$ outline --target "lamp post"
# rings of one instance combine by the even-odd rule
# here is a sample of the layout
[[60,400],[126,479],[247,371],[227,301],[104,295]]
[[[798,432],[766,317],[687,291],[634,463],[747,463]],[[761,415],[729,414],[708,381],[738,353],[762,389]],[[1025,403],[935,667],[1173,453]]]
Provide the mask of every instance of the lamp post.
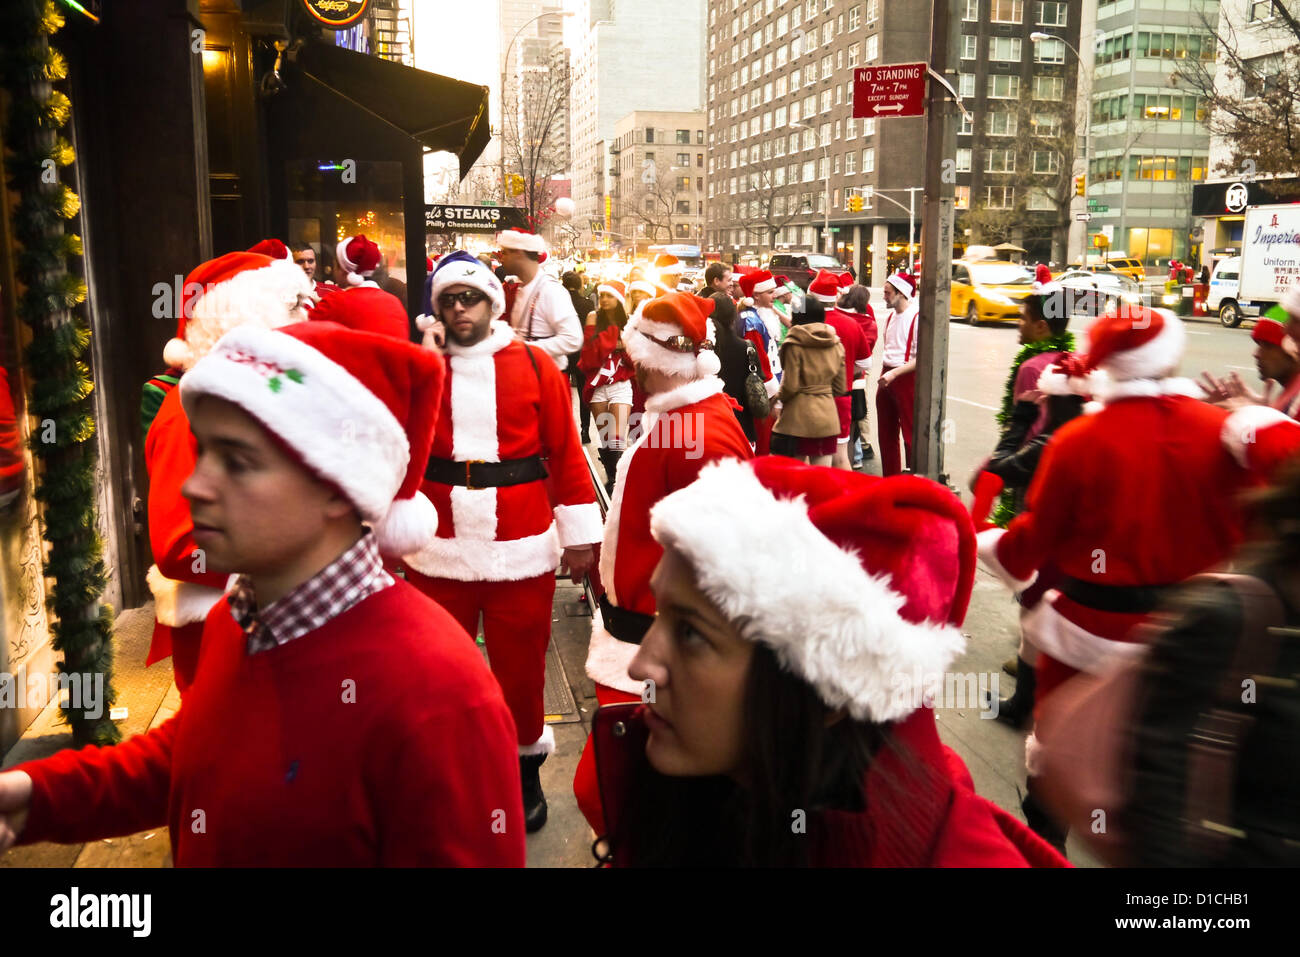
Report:
[[[821,143],[826,168],[825,181],[824,210],[824,237],[826,246],[825,253],[833,256],[832,236],[829,224],[830,198],[830,167],[828,147],[826,143]],[[799,122],[793,122],[789,126],[817,133],[812,127]]]
[[[1087,212],[1087,189],[1089,173],[1088,158],[1089,152],[1091,105],[1090,98],[1085,108],[1082,157],[1083,161],[1083,173],[1085,181],[1084,211]],[[1058,40],[1066,46],[1076,57],[1076,62],[1081,71],[1082,65],[1082,57],[1077,48],[1067,40],[1042,31],[1033,31],[1030,35],[1030,41],[1036,44],[1047,40]],[[1084,241],[1081,245],[1080,256],[1080,262],[1086,264],[1087,258],[1087,242],[1088,228],[1085,222],[1084,231]],[[1067,261],[1071,260],[1068,247],[1068,232],[1067,241],[1066,257]]]
[[504,156],[505,146],[505,121],[506,86],[509,58],[514,44],[522,34],[524,29],[546,16],[557,15],[564,17],[574,16],[573,10],[558,11],[551,9],[539,14],[524,22],[515,33],[507,47],[501,63],[501,77],[500,96],[501,100],[500,119],[499,169],[502,191],[502,202],[505,203],[508,189],[506,181]]
[[[872,196],[880,195],[880,197],[909,212],[909,272],[915,273],[914,235],[915,213],[915,193],[924,191],[924,187],[910,187],[890,190],[873,189]],[[909,195],[909,205],[905,207],[897,201],[882,194],[896,191],[907,191]]]

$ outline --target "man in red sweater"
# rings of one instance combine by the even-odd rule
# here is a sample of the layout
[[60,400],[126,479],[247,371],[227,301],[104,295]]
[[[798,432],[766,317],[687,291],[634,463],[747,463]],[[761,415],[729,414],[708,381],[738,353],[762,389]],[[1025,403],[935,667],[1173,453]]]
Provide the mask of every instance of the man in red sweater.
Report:
[[445,610],[384,570],[379,552],[398,554],[436,528],[437,512],[418,490],[439,406],[445,366],[438,355],[384,335],[349,330],[328,322],[306,322],[275,331],[245,326],[226,335],[182,380],[178,390],[197,440],[198,461],[183,490],[193,513],[195,539],[213,569],[243,573],[207,616],[196,679],[176,717],[115,747],[66,751],[0,775],[0,852],[16,840],[80,842],[133,832],[168,822],[176,866],[500,866],[524,864],[524,831],[513,722],[497,685],[469,638]]

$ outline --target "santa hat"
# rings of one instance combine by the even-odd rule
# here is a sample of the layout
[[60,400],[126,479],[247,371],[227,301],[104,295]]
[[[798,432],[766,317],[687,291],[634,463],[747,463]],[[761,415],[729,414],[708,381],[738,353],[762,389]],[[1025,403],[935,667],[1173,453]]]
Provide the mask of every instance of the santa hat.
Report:
[[776,280],[770,272],[765,270],[756,270],[740,277],[739,281],[744,298],[751,298],[756,294],[776,290]]
[[346,495],[366,522],[373,524],[380,549],[390,555],[408,554],[424,546],[437,531],[437,512],[419,489],[429,456],[446,368],[438,354],[385,336],[343,328],[331,322],[310,321],[273,331],[248,325],[231,331],[181,379],[180,398],[186,413],[193,416],[196,401],[208,394],[240,406],[291,449],[311,471]]
[[1040,263],[1036,266],[1035,273],[1035,283],[1046,285],[1051,282],[1051,270],[1047,265]]
[[167,366],[186,370],[206,354],[222,336],[232,329],[245,324],[273,328],[305,320],[307,316],[302,306],[312,298],[311,284],[302,269],[290,261],[250,252],[232,252],[199,265],[186,278],[179,307],[177,335],[164,347],[163,358]]
[[347,285],[359,285],[371,276],[378,267],[381,261],[380,247],[361,234],[343,239],[336,247],[336,258],[346,277]]
[[809,295],[825,304],[834,305],[843,288],[852,284],[852,277],[845,273],[837,275],[822,268],[810,284],[808,290]]
[[509,229],[501,232],[498,237],[498,246],[503,249],[514,249],[537,253],[539,257],[539,262],[545,262],[547,255],[546,243],[542,237],[534,233],[516,229]]
[[426,282],[422,314],[416,320],[418,327],[425,332],[440,318],[436,303],[439,295],[452,285],[465,285],[477,290],[487,296],[491,305],[491,317],[494,321],[505,312],[505,291],[501,282],[492,271],[474,256],[464,250],[457,250],[443,255]]
[[623,333],[624,348],[634,364],[684,379],[693,380],[718,374],[720,362],[714,350],[716,335],[710,316],[716,304],[713,300],[679,292],[671,292],[643,304],[628,322]]
[[1063,353],[1040,374],[1035,389],[1045,395],[1065,396],[1074,395],[1090,399],[1094,390],[1106,391],[1106,378],[1104,372],[1088,369],[1085,357],[1071,353]]
[[910,300],[915,296],[916,286],[916,282],[914,277],[902,271],[898,271],[889,276],[886,280],[886,284],[891,286]]
[[1141,379],[1155,380],[1166,376],[1179,364],[1185,344],[1185,332],[1181,320],[1169,310],[1145,307],[1121,302],[1093,323],[1087,331],[1089,344],[1084,366],[1088,369],[1104,369],[1111,379],[1118,381]]
[[654,284],[647,280],[643,279],[637,279],[632,281],[628,288],[628,296],[633,292],[642,292],[652,297],[657,295],[659,291]]
[[1300,321],[1300,285],[1292,285],[1282,298],[1280,304],[1283,310],[1292,318]]
[[1285,325],[1277,320],[1269,318],[1260,318],[1255,324],[1251,334],[1252,340],[1258,343],[1264,343],[1282,348],[1287,337]]
[[597,294],[607,294],[613,296],[626,310],[626,295],[623,282],[615,280],[600,283],[597,287]]
[[815,689],[827,707],[847,710],[855,719],[883,723],[904,719],[963,650],[965,642],[960,631],[972,590],[976,557],[975,538],[970,517],[952,492],[916,475],[881,478],[841,470],[808,466],[774,455],[749,462],[725,460],[706,466],[696,481],[662,499],[651,511],[651,533],[662,546],[676,550],[692,565],[697,585],[746,639],[769,646],[781,664]]
[[292,261],[292,256],[286,244],[275,238],[268,238],[259,242],[249,249],[248,252],[262,254],[276,260],[282,259]]
[[426,256],[426,274],[431,273],[434,267],[435,258]]
[[406,310],[398,298],[384,291],[373,288],[356,288],[325,297],[311,310],[310,321],[330,321],[354,330],[374,333],[405,341],[410,339],[409,323]]

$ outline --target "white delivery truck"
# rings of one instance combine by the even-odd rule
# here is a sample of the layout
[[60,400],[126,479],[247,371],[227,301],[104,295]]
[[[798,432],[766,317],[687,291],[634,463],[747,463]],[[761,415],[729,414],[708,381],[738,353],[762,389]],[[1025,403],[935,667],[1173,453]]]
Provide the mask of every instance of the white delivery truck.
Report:
[[1217,306],[1222,325],[1236,327],[1245,317],[1258,317],[1279,301],[1290,288],[1300,282],[1300,203],[1256,206],[1246,209],[1243,227],[1239,274],[1235,296],[1224,294]]

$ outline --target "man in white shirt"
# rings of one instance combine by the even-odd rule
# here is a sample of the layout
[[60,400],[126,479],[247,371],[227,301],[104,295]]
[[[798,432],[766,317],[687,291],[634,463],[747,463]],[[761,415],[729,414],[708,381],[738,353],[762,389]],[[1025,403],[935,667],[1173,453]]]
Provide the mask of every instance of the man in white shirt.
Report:
[[518,277],[521,284],[515,291],[509,320],[517,339],[529,342],[552,358],[561,371],[567,367],[569,355],[580,350],[583,344],[582,323],[574,309],[571,298],[558,279],[540,269],[546,257],[545,241],[538,235],[514,229],[503,231],[498,238],[500,250],[498,256],[506,274]]
[[882,368],[876,395],[878,433],[882,475],[888,476],[900,473],[902,468],[899,451],[899,434],[901,430],[906,467],[911,470],[914,461],[912,443],[915,395],[916,345],[918,306],[914,299],[916,289],[914,277],[900,272],[892,274],[885,282],[883,293],[887,308],[883,333]]

